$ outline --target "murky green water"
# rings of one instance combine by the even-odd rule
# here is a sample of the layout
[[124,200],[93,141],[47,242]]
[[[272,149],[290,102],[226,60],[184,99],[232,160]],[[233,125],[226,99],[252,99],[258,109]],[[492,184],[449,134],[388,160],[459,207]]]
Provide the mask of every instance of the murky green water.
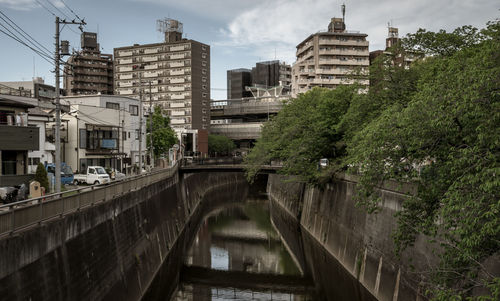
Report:
[[309,280],[303,280],[303,274],[282,242],[270,221],[268,203],[266,199],[255,198],[247,200],[243,205],[226,208],[221,208],[213,212],[202,224],[192,246],[184,259],[185,267],[181,273],[181,283],[171,300],[314,300],[310,292],[313,288]]

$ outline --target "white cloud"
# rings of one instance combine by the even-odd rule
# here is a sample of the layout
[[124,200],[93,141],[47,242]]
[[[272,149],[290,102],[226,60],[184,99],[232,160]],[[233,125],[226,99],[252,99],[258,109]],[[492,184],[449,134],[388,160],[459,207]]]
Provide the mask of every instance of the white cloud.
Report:
[[183,10],[195,15],[202,16],[205,18],[224,22],[232,19],[236,15],[243,11],[271,0],[252,0],[248,1],[234,0],[213,0],[209,1],[205,0],[185,0],[181,1],[175,0],[130,0],[134,2],[141,2],[150,3],[158,5],[162,5],[173,8]]
[[[291,63],[295,60],[296,45],[312,34],[320,30],[326,30],[331,17],[341,17],[340,5],[343,1],[319,0],[276,0],[255,4],[253,7],[239,13],[220,31],[222,38],[213,45],[219,46],[247,48],[252,50],[256,56],[266,59],[271,58],[275,48],[278,58]],[[387,23],[392,21],[393,26],[399,27],[400,37],[415,31],[420,27],[432,30],[446,29],[451,30],[459,26],[469,24],[482,28],[488,20],[492,20],[497,17],[500,4],[494,0],[461,1],[457,0],[422,0],[418,1],[404,0],[383,0],[379,1],[365,0],[346,1],[346,20],[347,30],[356,30],[367,34],[370,42],[370,50],[382,49],[385,45],[385,39],[387,35]]]
[[4,6],[11,9],[18,10],[30,10],[37,7],[38,6],[35,2],[34,0],[0,0],[0,6]]

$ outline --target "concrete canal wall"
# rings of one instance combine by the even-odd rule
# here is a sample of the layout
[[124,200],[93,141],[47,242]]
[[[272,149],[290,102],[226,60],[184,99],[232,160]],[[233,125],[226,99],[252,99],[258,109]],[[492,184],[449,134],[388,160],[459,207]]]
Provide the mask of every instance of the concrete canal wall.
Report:
[[[81,206],[80,199],[75,210],[63,206],[63,214],[46,219],[21,230],[17,230],[0,238],[0,300],[129,300],[150,299],[173,292],[177,284],[182,256],[195,233],[204,208],[217,203],[220,198],[236,199],[249,190],[241,173],[203,173],[180,176],[175,172],[166,177],[131,191],[124,191],[122,186],[119,194],[105,197],[101,200],[91,200],[87,197],[88,206]],[[76,196],[70,196],[72,204],[76,204]]]
[[[406,196],[400,191],[409,190],[413,187],[398,187],[393,183],[389,183],[378,190],[382,197],[382,210],[377,214],[368,214],[361,208],[357,208],[354,198],[356,179],[346,177],[329,183],[324,189],[308,188],[302,183],[293,182],[279,175],[270,175],[267,188],[273,211],[272,215],[275,223],[281,226],[280,231],[286,240],[287,236],[292,237],[293,227],[301,229],[303,239],[299,241],[291,239],[291,249],[300,249],[306,255],[298,261],[307,260],[316,283],[323,283],[324,294],[329,297],[344,299],[342,291],[351,291],[356,295],[349,297],[358,300],[369,300],[373,297],[379,300],[422,300],[419,290],[420,276],[410,268],[410,263],[418,271],[425,271],[437,261],[423,237],[419,237],[413,247],[405,251],[400,260],[393,255],[394,246],[391,235],[396,226],[394,215],[401,207],[402,202]],[[347,273],[338,272],[338,268],[344,269]],[[357,287],[359,283],[364,289]],[[357,280],[353,282],[350,278]]]

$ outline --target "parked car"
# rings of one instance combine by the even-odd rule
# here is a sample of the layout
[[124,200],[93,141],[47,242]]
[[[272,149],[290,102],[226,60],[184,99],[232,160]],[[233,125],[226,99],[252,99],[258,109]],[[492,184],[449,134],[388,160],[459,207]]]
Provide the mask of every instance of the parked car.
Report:
[[[61,162],[61,184],[70,184],[74,182],[74,174],[70,166],[65,163],[66,162]],[[53,173],[55,176],[55,164],[53,163],[46,163],[45,166],[47,173]]]
[[78,174],[74,175],[74,179],[73,182],[76,186],[77,185],[81,183],[92,184],[100,184],[109,183],[110,181],[110,177],[106,172],[104,168],[100,166],[89,166],[88,168],[87,166],[86,174]]

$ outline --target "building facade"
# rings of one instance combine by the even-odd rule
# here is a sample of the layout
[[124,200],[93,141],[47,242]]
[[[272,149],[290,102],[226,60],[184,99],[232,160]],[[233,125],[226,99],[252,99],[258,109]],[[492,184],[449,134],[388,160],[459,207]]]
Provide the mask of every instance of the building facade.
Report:
[[139,99],[140,95],[146,106],[152,101],[153,105],[160,105],[167,111],[170,118],[172,128],[177,132],[189,129],[209,130],[210,120],[210,46],[193,40],[182,38],[182,23],[171,19],[159,20],[160,29],[165,35],[165,41],[161,43],[127,46],[114,49],[115,87],[115,94]]
[[246,90],[246,87],[252,85],[252,70],[243,68],[228,70],[227,73],[227,99],[240,99],[246,97],[251,97],[251,92]]
[[64,147],[64,154],[65,162],[74,170],[80,171],[85,170],[87,166],[98,165],[107,168],[111,168],[128,173],[136,172],[141,157],[144,167],[146,163],[146,118],[142,118],[142,137],[141,156],[139,152],[139,132],[140,118],[139,101],[133,98],[107,95],[97,95],[95,96],[82,96],[66,97],[62,99],[63,103],[68,104],[70,108],[68,113],[62,115],[63,124],[67,124],[68,143]]
[[99,43],[97,43],[97,33],[83,32],[81,35],[81,51],[76,52],[70,56],[64,69],[64,86],[67,95],[86,95],[103,94],[108,95],[113,94],[113,59],[111,54],[101,54]]
[[[28,125],[33,127],[37,127],[39,131],[39,150],[33,150],[28,152],[28,173],[33,174],[36,172],[37,166],[40,163],[44,164],[49,163],[54,163],[55,151],[55,146],[54,141],[50,142],[47,138],[46,132],[47,124],[53,121],[54,118],[52,114],[46,112],[39,107],[30,108],[28,112]],[[64,145],[65,132],[66,128],[64,123],[61,130],[62,145]],[[65,158],[62,158],[63,163]],[[62,151],[61,154],[65,154]]]
[[292,68],[292,96],[295,97],[299,94],[306,92],[314,87],[323,87],[333,89],[338,86],[344,84],[350,84],[357,82],[362,85],[368,87],[369,83],[367,78],[369,63],[369,43],[366,39],[367,35],[362,33],[346,31],[343,18],[332,18],[327,30],[329,31],[312,34],[299,44],[297,45],[296,60]]
[[28,174],[28,152],[38,150],[40,141],[39,136],[39,127],[28,125],[28,109],[36,107],[37,101],[33,99],[19,96],[4,95],[0,95],[0,135],[1,139],[0,148],[0,187],[5,186],[13,186],[28,182],[33,176]]
[[281,62],[278,60],[271,61],[267,61],[261,62],[256,63],[256,66],[252,68],[252,84],[255,86],[264,87],[268,87],[283,86],[284,88],[282,92],[286,94],[290,90],[289,87],[291,83],[291,66],[286,64],[285,62]]

